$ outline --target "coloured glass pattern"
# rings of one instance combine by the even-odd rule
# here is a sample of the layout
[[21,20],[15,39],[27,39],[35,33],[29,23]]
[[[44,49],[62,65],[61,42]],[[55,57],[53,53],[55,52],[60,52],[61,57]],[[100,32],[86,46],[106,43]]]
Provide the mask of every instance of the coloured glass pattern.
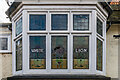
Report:
[[30,69],[45,69],[46,67],[46,36],[30,36]]
[[30,15],[30,22],[29,29],[31,30],[35,30],[33,31],[38,30],[46,30],[46,15]]
[[74,36],[73,39],[73,69],[88,69],[89,67],[89,36]]
[[52,69],[67,69],[67,37],[65,36],[52,36],[51,39],[52,37],[51,42],[51,55],[52,61],[51,59],[52,64],[51,62],[52,67],[51,65]]

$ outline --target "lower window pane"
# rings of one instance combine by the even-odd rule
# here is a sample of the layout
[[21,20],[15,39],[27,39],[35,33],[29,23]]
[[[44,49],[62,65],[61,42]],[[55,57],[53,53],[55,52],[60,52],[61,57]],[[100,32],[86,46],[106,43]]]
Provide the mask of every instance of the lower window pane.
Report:
[[17,41],[16,42],[16,71],[22,70],[22,38]]
[[87,36],[74,36],[73,39],[73,69],[88,69],[89,67],[89,37]]
[[44,36],[30,36],[30,69],[45,69],[46,67],[46,37]]
[[51,39],[51,54],[52,62],[51,60],[52,64],[51,62],[52,66],[51,65],[52,68],[53,69],[67,69],[67,37],[65,36],[53,36]]
[[102,63],[103,51],[103,44],[101,40],[97,39],[97,70],[98,70],[102,71]]

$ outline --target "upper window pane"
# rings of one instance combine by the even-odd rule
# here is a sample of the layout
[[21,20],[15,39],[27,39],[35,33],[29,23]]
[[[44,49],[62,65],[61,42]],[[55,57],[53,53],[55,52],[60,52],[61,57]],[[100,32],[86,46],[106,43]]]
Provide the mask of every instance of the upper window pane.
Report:
[[46,37],[44,36],[30,36],[30,69],[45,69],[46,67]]
[[103,58],[103,42],[97,38],[97,70],[103,71],[102,70]]
[[8,50],[8,38],[0,38],[0,50]]
[[103,35],[103,24],[97,17],[97,33],[101,35],[102,37]]
[[87,14],[74,14],[73,17],[73,30],[89,30],[89,15]]
[[89,67],[89,37],[87,36],[74,36],[73,39],[73,69],[88,69]]
[[30,15],[30,24],[29,29],[32,30],[46,30],[46,15]]
[[16,36],[18,36],[21,32],[22,34],[22,18],[20,18],[16,23]]
[[51,55],[52,61],[51,59],[52,64],[51,62],[52,68],[53,69],[67,69],[67,36],[53,36],[51,40]]
[[68,15],[66,14],[52,14],[51,17],[52,21],[51,19],[51,29],[54,30],[67,30],[68,24]]
[[16,42],[16,71],[22,70],[22,38],[17,41]]

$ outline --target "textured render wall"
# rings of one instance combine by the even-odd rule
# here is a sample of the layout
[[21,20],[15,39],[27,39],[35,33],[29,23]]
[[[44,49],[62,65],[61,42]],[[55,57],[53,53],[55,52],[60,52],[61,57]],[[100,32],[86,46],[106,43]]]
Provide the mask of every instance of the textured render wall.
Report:
[[2,79],[2,54],[0,54],[0,80]]
[[106,70],[107,74],[106,72],[107,76],[114,78],[118,78],[118,39],[116,39],[112,36],[114,35],[118,35],[118,26],[120,25],[115,24],[113,25],[112,25],[107,33],[107,39],[106,43],[107,41],[106,47],[107,45],[106,49],[107,47],[106,51],[107,49],[106,54]]
[[8,54],[10,53],[6,54],[5,53],[3,54],[2,55],[2,78],[4,78],[12,76],[12,54]]

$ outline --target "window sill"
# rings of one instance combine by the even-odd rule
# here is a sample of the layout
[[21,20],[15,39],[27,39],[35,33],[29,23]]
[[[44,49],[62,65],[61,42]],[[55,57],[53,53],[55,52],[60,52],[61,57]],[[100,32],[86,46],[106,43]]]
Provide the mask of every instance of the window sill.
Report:
[[93,80],[91,79],[98,80],[109,80],[112,78],[98,75],[33,75],[35,76],[31,75],[26,75],[24,76],[18,76],[8,77],[8,80],[10,79],[11,80],[19,80],[17,79],[22,80],[29,80],[27,79],[31,80],[35,80],[42,79],[40,80],[45,79],[51,79],[49,80],[54,79],[69,79],[67,80],[71,79],[75,79],[79,80],[77,79],[88,80]]

